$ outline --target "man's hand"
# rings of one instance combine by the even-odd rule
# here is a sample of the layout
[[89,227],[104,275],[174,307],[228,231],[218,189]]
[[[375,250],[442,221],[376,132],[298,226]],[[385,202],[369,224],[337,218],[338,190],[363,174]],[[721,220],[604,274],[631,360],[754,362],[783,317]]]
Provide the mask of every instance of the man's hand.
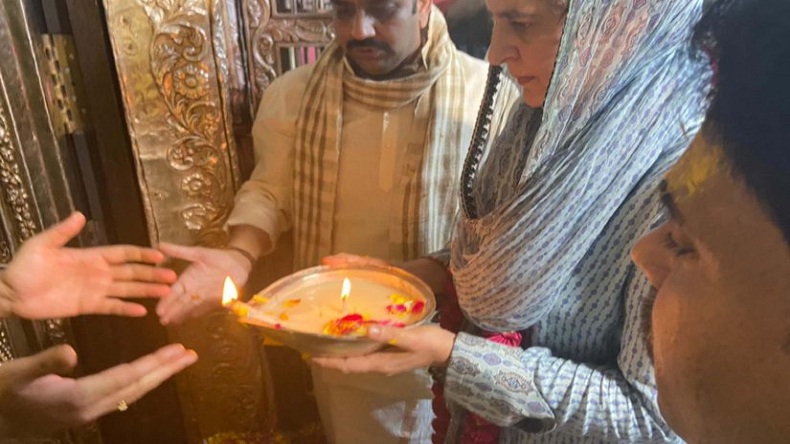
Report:
[[172,376],[196,361],[198,355],[179,344],[172,344],[127,364],[117,366],[97,374],[76,379],[66,377],[77,364],[77,356],[73,349],[65,345],[54,347],[36,355],[7,362],[0,366],[0,438],[21,438],[48,435],[59,430],[83,424],[134,402]]
[[221,307],[223,285],[225,277],[229,275],[239,289],[244,286],[249,276],[252,266],[248,258],[238,251],[184,246],[162,243],[158,249],[168,256],[192,262],[190,266],[180,275],[177,281],[172,287],[171,295],[160,300],[156,310],[163,325],[180,323],[188,319],[195,318]]
[[324,367],[336,369],[348,373],[380,373],[391,375],[431,366],[447,366],[455,339],[455,334],[434,325],[409,328],[402,328],[371,326],[368,332],[368,337],[373,340],[394,346],[385,350],[358,357],[344,358],[335,358],[313,357],[315,363]]
[[117,299],[123,297],[162,297],[169,294],[169,285],[176,280],[176,275],[172,270],[155,267],[166,258],[158,250],[128,245],[106,246],[87,248],[65,248],[66,243],[76,236],[85,225],[85,217],[79,213],[73,213],[70,217],[26,241],[0,278],[0,315],[12,315],[32,319],[58,318],[86,314],[112,314],[126,316],[142,316],[146,314],[145,308],[141,305]]

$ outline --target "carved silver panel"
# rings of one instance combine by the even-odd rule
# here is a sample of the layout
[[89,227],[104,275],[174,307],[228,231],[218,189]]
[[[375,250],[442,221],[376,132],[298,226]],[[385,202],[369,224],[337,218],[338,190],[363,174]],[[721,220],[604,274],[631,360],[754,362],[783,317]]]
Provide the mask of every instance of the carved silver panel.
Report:
[[26,2],[20,0],[4,1],[0,7],[0,41],[5,42],[0,48],[0,111],[0,145],[3,149],[2,158],[3,186],[9,188],[4,195],[5,210],[4,221],[11,236],[11,251],[20,242],[29,237],[43,226],[49,225],[69,214],[74,208],[68,183],[65,178],[60,142],[65,128],[53,125],[50,112],[57,101],[53,96],[57,90],[48,71],[42,36],[32,34],[27,26]]
[[[153,243],[164,241],[190,245],[222,246],[225,240],[223,226],[241,179],[234,130],[236,123],[253,119],[236,4],[231,0],[104,0],[108,26],[145,207],[147,222]],[[169,330],[174,339],[197,351],[201,359],[177,378],[181,403],[191,442],[219,442],[230,437],[246,442],[266,442],[275,422],[264,389],[269,386],[268,373],[262,368],[256,342],[246,329],[225,314],[215,314]]]
[[209,12],[217,12],[221,26],[227,15],[222,3],[203,0],[104,0],[109,28],[132,140],[138,164],[138,170],[152,242],[167,241],[186,244],[220,245],[224,240],[222,226],[229,210],[238,180],[238,168],[234,159],[235,154],[231,123],[228,119],[230,106],[223,82],[227,82],[230,69],[217,64],[226,62],[224,47],[218,54],[215,42],[224,42],[225,33],[212,34],[215,24]]
[[332,22],[328,7],[328,0],[319,0],[305,3],[294,0],[279,0],[273,5],[267,0],[241,0],[242,8],[249,52],[249,74],[253,87],[252,95],[256,108],[263,92],[277,76],[314,59],[333,37]]
[[15,237],[9,240],[18,245],[38,231],[34,203],[31,196],[30,179],[26,174],[20,150],[19,141],[12,125],[5,82],[0,79],[0,87],[3,93],[3,99],[0,105],[0,183],[2,187],[2,195],[4,212]]

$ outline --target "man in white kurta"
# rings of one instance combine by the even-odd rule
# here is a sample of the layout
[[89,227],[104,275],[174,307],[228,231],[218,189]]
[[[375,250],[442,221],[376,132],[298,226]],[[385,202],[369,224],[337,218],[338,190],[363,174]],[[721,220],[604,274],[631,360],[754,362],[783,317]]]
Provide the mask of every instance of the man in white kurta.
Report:
[[[412,139],[421,132],[415,128],[414,104],[387,111],[372,110],[365,106],[348,100],[343,102],[343,125],[332,238],[332,253],[349,252],[397,261],[413,259],[390,247],[394,221],[403,218],[401,191],[406,168],[414,168],[420,158],[406,159]],[[348,375],[313,366],[314,389],[324,430],[331,442],[342,443],[429,442],[431,432],[430,377],[424,372],[388,377],[377,375]],[[267,90],[261,103],[253,132],[258,163],[250,179],[238,193],[234,210],[228,221],[229,225],[249,224],[266,231],[275,239],[291,229],[292,218],[294,143],[300,101],[313,67],[308,65],[291,72],[275,81]],[[480,70],[480,62],[464,56],[470,71],[478,73],[479,92],[483,89],[484,72]],[[478,107],[480,96],[471,93],[465,105],[470,110]],[[449,241],[449,229],[443,242]],[[471,115],[467,124],[474,125]],[[407,438],[402,442],[394,437]],[[430,248],[419,253],[430,253]]]
[[[281,235],[292,235],[295,247],[295,269],[317,265],[321,257],[342,252],[379,257],[394,262],[411,260],[437,250],[448,243],[457,206],[459,177],[485,86],[487,64],[457,51],[449,40],[443,17],[427,0],[401,0],[400,11],[388,11],[370,1],[357,2],[368,9],[357,9],[355,1],[335,1],[337,38],[315,63],[284,74],[265,90],[253,130],[257,167],[237,195],[228,223],[231,238],[225,250],[164,245],[163,252],[194,262],[173,287],[173,294],[156,309],[164,323],[178,322],[218,306],[222,277],[229,275],[242,285],[247,279],[253,261],[274,249]],[[314,388],[324,429],[331,443],[429,443],[431,434],[431,381],[425,370],[392,377],[375,375],[353,376],[314,367]],[[413,14],[418,46],[393,68],[385,66],[403,43],[409,13]]]

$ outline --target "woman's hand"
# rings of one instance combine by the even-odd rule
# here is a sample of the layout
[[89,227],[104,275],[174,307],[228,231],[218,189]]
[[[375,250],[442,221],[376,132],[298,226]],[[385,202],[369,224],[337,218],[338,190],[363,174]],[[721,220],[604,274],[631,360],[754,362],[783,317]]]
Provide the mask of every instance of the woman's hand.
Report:
[[313,357],[312,361],[321,366],[339,370],[345,373],[380,373],[391,375],[431,366],[446,366],[451,354],[455,338],[455,334],[434,325],[408,328],[403,328],[371,326],[368,330],[368,337],[372,340],[394,346],[383,350],[359,357],[339,358]]
[[26,241],[0,278],[0,315],[13,315],[30,319],[60,318],[84,314],[112,314],[126,316],[144,316],[147,310],[141,305],[118,299],[122,297],[162,297],[169,294],[169,285],[176,280],[176,274],[172,270],[157,267],[165,258],[162,253],[154,249],[128,245],[103,246],[88,248],[66,248],[66,244],[80,232],[86,223],[85,217],[79,213],[74,213],[68,218]]
[[35,355],[6,362],[0,368],[0,439],[46,436],[56,431],[84,424],[115,410],[123,410],[172,376],[195,362],[198,355],[179,344],[171,344],[127,364],[122,364],[99,373],[76,379],[67,376],[77,364],[77,356],[70,346],[63,345],[51,348]]

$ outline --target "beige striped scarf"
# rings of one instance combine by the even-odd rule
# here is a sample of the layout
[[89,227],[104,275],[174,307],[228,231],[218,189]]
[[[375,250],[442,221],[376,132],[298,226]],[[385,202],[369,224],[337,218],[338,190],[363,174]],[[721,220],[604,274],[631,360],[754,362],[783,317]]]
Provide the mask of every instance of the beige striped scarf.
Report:
[[422,51],[427,68],[405,78],[383,81],[375,81],[356,77],[345,62],[343,49],[335,42],[329,45],[317,61],[307,85],[296,126],[297,130],[294,177],[294,216],[295,268],[299,269],[318,264],[321,258],[332,253],[332,237],[343,119],[343,100],[352,100],[379,110],[397,109],[415,101],[415,126],[425,128],[422,134],[415,134],[405,156],[407,166],[413,160],[416,168],[405,168],[402,174],[407,176],[407,185],[397,189],[402,207],[390,230],[390,259],[408,259],[442,248],[449,239],[457,206],[458,171],[463,161],[470,136],[468,125],[463,125],[464,73],[454,45],[450,41],[445,21],[434,7],[429,23],[428,37]]

